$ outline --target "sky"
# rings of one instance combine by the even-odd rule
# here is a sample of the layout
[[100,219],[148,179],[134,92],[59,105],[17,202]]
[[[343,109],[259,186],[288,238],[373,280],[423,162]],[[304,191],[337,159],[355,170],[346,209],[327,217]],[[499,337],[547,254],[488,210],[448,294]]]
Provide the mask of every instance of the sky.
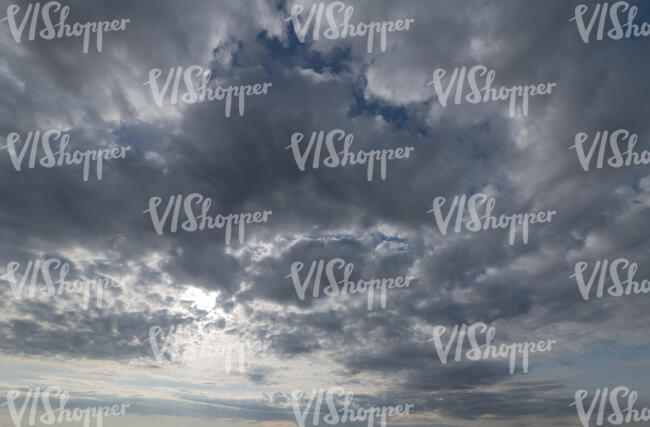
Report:
[[[30,26],[45,28],[41,21],[22,20],[29,2],[0,0],[0,19],[13,15],[16,25],[26,24],[18,42],[13,19],[0,20],[0,427],[16,426],[9,400],[19,408],[31,391],[51,388],[69,393],[66,409],[129,404],[125,415],[105,417],[103,426],[286,426],[300,425],[294,407],[307,408],[306,426],[327,424],[308,406],[313,391],[343,390],[352,394],[353,408],[412,406],[411,414],[389,417],[386,426],[582,426],[576,410],[575,392],[587,390],[586,408],[597,390],[624,386],[639,393],[635,408],[650,407],[650,337],[647,293],[583,298],[574,270],[581,261],[587,281],[597,261],[623,259],[637,266],[636,281],[650,278],[650,176],[647,164],[596,168],[599,147],[588,170],[582,166],[575,146],[577,134],[586,133],[585,151],[599,134],[621,129],[638,136],[635,152],[650,151],[648,37],[596,40],[598,21],[587,44],[582,39],[574,11],[581,1],[471,0],[351,1],[329,9],[338,26],[343,22],[343,6],[353,6],[349,23],[412,20],[407,30],[388,32],[383,46],[379,33],[369,50],[367,36],[327,38],[328,16],[324,11],[318,39],[309,26],[305,38],[298,37],[313,4],[320,2],[265,0],[62,1],[49,10],[69,7],[66,24],[128,19],[122,30],[105,31],[98,49],[97,34],[91,33],[85,50],[83,37],[29,38]],[[444,345],[454,328],[478,323],[495,328],[494,344],[555,340],[552,350],[531,354],[527,373],[519,358],[511,374],[507,358],[441,361],[432,337],[435,326],[445,326]],[[495,199],[494,215],[555,211],[551,221],[530,225],[526,243],[520,229],[511,243],[507,229],[455,230],[456,216],[443,234],[433,212],[436,198],[445,198],[445,216],[455,196],[481,194]],[[556,83],[548,95],[530,96],[526,115],[519,100],[512,115],[507,101],[455,104],[456,86],[448,86],[455,68],[481,65],[495,72],[494,87]],[[90,160],[86,178],[82,164],[43,167],[44,145],[30,168],[34,132],[51,130],[67,135],[69,151],[114,150],[98,177],[97,160]],[[211,88],[259,84],[258,95],[183,103],[185,77],[168,71],[196,66]],[[352,264],[349,280],[410,278],[408,287],[387,289],[383,303],[379,294],[326,294],[328,260],[340,260],[330,269],[342,281],[344,264]],[[350,153],[411,147],[408,158],[388,159],[384,176],[377,161],[371,176],[367,164],[327,167],[328,140],[342,151],[346,137]],[[102,299],[70,289],[60,292],[28,294],[32,277],[40,288],[48,279],[37,273],[46,260],[54,282],[69,268],[64,280],[80,283],[103,278]],[[188,231],[183,213],[204,208],[220,227]],[[650,6],[642,1],[630,1],[638,8],[635,23],[650,22]],[[172,233],[164,212],[174,217],[174,203],[201,194],[179,206],[178,230]],[[445,107],[436,88],[435,69],[445,70],[441,88],[451,90]],[[322,130],[321,164],[306,149]],[[224,216],[250,213],[244,228],[234,222],[227,233]],[[589,6],[580,23],[588,25],[598,1],[584,1]],[[320,294],[316,297],[312,281],[323,270]],[[30,424],[27,410],[21,425],[53,425],[37,420]],[[178,102],[172,103],[172,88],[178,83]],[[50,131],[51,147],[63,145]],[[368,426],[368,420],[340,424]],[[81,426],[80,422],[54,423],[61,426]],[[606,288],[614,279],[603,273]]]

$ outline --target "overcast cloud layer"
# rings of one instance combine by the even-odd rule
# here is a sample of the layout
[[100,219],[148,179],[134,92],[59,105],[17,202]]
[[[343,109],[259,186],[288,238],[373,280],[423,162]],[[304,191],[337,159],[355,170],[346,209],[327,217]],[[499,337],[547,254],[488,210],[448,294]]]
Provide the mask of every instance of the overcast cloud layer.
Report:
[[[573,402],[576,390],[594,391],[623,385],[639,392],[636,407],[650,406],[648,294],[583,299],[573,276],[576,262],[594,262],[622,258],[638,264],[637,281],[650,277],[650,178],[647,165],[583,170],[572,146],[577,133],[588,133],[587,148],[598,131],[624,129],[639,136],[636,151],[650,150],[649,38],[582,42],[574,17],[577,1],[499,0],[373,0],[354,3],[353,23],[414,18],[409,31],[389,32],[385,51],[366,52],[366,37],[299,41],[290,20],[292,4],[304,4],[303,21],[312,4],[281,1],[70,1],[69,23],[129,18],[125,31],[105,32],[101,53],[92,44],[85,54],[82,39],[28,40],[29,23],[20,44],[13,39],[8,21],[0,22],[0,144],[5,147],[9,134],[56,129],[69,134],[72,151],[131,146],[124,159],[105,160],[101,181],[92,174],[84,183],[82,166],[42,167],[15,169],[6,148],[0,155],[0,402],[8,391],[53,386],[71,391],[70,407],[130,403],[127,416],[105,419],[106,426],[296,426],[291,392],[341,387],[354,393],[354,403],[365,408],[413,403],[412,415],[389,419],[390,426],[580,426]],[[496,327],[496,344],[556,340],[551,352],[531,354],[529,373],[508,374],[508,359],[452,361],[442,364],[431,341],[434,326],[452,327],[480,322]],[[509,116],[507,102],[464,103],[441,106],[431,83],[433,71],[480,65],[495,70],[497,87],[556,82],[551,95],[531,97],[528,115]],[[168,69],[193,65],[211,70],[212,86],[272,82],[267,95],[247,97],[243,117],[235,100],[228,118],[222,101],[157,106],[147,83],[151,69]],[[306,145],[312,132],[336,129],[355,135],[352,151],[414,146],[409,159],[389,161],[386,178],[366,179],[366,166],[324,167],[299,169],[290,148],[292,133],[304,133]],[[434,197],[447,197],[444,213],[455,195],[483,193],[496,199],[495,215],[556,210],[551,223],[531,225],[527,244],[518,236],[510,245],[507,230],[468,231],[441,233],[430,211]],[[171,196],[195,193],[212,198],[211,215],[272,210],[265,224],[247,224],[244,244],[235,225],[229,246],[223,229],[156,234],[148,209],[150,197],[161,196],[160,214]],[[355,265],[352,280],[412,276],[409,288],[389,289],[385,309],[377,297],[370,311],[366,295],[312,296],[300,299],[290,277],[292,262],[304,262],[303,280],[312,262],[338,258]],[[105,291],[101,307],[77,294],[15,298],[7,272],[11,262],[20,263],[20,276],[29,262],[51,258],[70,263],[67,281],[105,277],[120,285]],[[188,332],[174,347],[186,355],[209,346],[217,356],[156,360],[148,337],[152,326]],[[246,347],[246,369],[226,368],[222,356],[231,345]],[[639,8],[636,22],[650,21],[650,3],[630,2]],[[13,425],[6,406],[0,408],[0,426]],[[0,0],[0,19],[12,3]],[[20,1],[19,20],[29,3]]]

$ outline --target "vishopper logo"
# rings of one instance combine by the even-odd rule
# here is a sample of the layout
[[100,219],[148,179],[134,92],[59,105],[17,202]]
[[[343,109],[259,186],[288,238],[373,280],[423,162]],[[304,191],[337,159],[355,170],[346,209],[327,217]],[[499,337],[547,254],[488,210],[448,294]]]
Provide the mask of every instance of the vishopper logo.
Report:
[[[165,226],[169,219],[169,229],[170,233],[177,233],[178,225],[182,205],[186,220],[180,224],[181,229],[188,232],[201,231],[205,229],[220,229],[225,227],[225,244],[230,246],[233,225],[238,225],[238,234],[240,245],[245,242],[245,224],[258,223],[266,223],[273,211],[257,211],[253,213],[230,214],[226,216],[219,214],[211,218],[208,213],[213,200],[197,193],[193,193],[186,196],[180,195],[170,197],[162,216],[158,212],[158,207],[163,200],[157,196],[150,197],[149,208],[145,210],[143,214],[149,213],[154,229],[158,235],[163,235]],[[193,205],[201,205],[201,214],[197,216],[194,211]]]
[[[35,389],[30,388],[23,397],[22,404],[18,410],[17,401],[21,396],[21,392],[17,390],[10,390],[7,394],[7,401],[0,406],[7,406],[14,426],[19,427],[26,425],[32,426],[39,425],[49,425],[74,422],[78,423],[83,421],[83,427],[90,427],[91,420],[95,418],[97,427],[103,427],[103,417],[126,415],[126,410],[131,404],[126,404],[80,408],[66,409],[67,403],[70,397],[70,393],[57,387],[48,387],[43,390],[39,387]],[[57,410],[52,408],[51,397],[58,397],[59,403]],[[22,424],[25,413],[31,402],[31,407],[26,424]],[[42,405],[44,413],[38,416],[39,400]]]
[[[83,164],[83,181],[88,182],[92,160],[94,164],[97,179],[101,180],[103,176],[103,160],[124,159],[127,151],[132,147],[116,147],[104,149],[69,152],[68,146],[70,138],[68,134],[55,129],[42,132],[38,131],[28,133],[20,151],[16,150],[16,144],[22,140],[20,134],[13,132],[7,135],[7,144],[0,149],[6,148],[15,171],[21,171],[27,151],[31,148],[29,160],[26,166],[30,169],[34,169],[36,165],[38,149],[42,147],[44,156],[38,160],[38,165],[45,168],[49,168]],[[59,141],[58,151],[53,149],[51,144],[55,141]]]
[[[469,326],[465,324],[455,326],[445,346],[442,342],[442,338],[448,329],[443,326],[437,326],[433,328],[433,338],[427,342],[433,342],[438,356],[442,364],[446,364],[452,346],[455,339],[456,343],[454,360],[458,362],[462,360],[464,340],[466,336],[471,348],[464,353],[465,357],[471,361],[487,360],[497,358],[509,358],[509,373],[514,376],[516,365],[517,355],[521,355],[523,372],[528,374],[529,360],[529,354],[537,352],[552,352],[552,344],[556,343],[556,340],[548,340],[544,341],[509,344],[501,344],[497,346],[492,344],[497,330],[493,327],[488,327],[484,322],[477,322]],[[485,344],[479,345],[476,333],[485,334]]]
[[[608,2],[591,5],[580,4],[575,7],[574,17],[568,21],[575,21],[580,37],[585,44],[590,43],[597,20],[596,40],[601,41],[606,37],[613,40],[629,39],[633,37],[637,38],[650,36],[650,24],[644,21],[640,26],[634,22],[639,11],[637,6],[631,6],[627,1],[618,1],[609,6]],[[587,24],[585,18],[591,6],[595,6],[592,11]],[[605,33],[606,24],[609,21],[611,29]],[[626,21],[624,24],[621,18]]]
[[[443,108],[447,107],[449,97],[455,84],[456,86],[454,102],[457,106],[464,100],[472,104],[502,101],[509,101],[509,116],[514,117],[516,113],[517,101],[521,100],[522,115],[527,117],[529,108],[529,98],[535,96],[550,95],[553,87],[558,85],[554,82],[542,83],[535,85],[516,86],[508,87],[504,86],[498,87],[492,87],[496,77],[496,72],[482,65],[477,65],[467,69],[467,67],[455,68],[445,89],[442,82],[447,73],[445,69],[439,68],[433,71],[433,79],[426,86],[433,85],[437,100]],[[470,92],[463,98],[466,82],[469,87]],[[484,84],[479,88],[479,80]]]
[[[606,421],[609,425],[615,425],[628,424],[633,422],[636,424],[642,422],[648,423],[650,420],[650,410],[646,406],[640,410],[634,408],[638,395],[637,391],[631,391],[627,386],[618,386],[610,390],[606,387],[602,389],[598,388],[595,392],[591,402],[586,412],[583,402],[589,394],[587,390],[578,390],[575,394],[575,401],[568,407],[576,406],[577,414],[583,427],[590,427],[590,425],[596,425],[600,426],[605,424],[605,418],[606,414],[605,410],[608,402],[613,412],[607,416]],[[595,424],[590,424],[593,413],[600,400],[600,403]],[[623,409],[625,402],[621,404],[620,400],[625,398],[627,397],[627,406]]]
[[[592,160],[598,149],[595,166],[596,169],[601,169],[606,165],[612,168],[617,168],[650,164],[650,152],[645,150],[640,153],[633,151],[638,141],[638,136],[624,129],[619,129],[612,132],[611,134],[607,131],[597,132],[594,137],[590,147],[586,151],[584,146],[589,138],[588,133],[578,133],[575,138],[575,143],[569,149],[575,149],[580,165],[584,171],[588,171],[594,166]],[[627,150],[622,152],[620,144],[627,141]],[[605,158],[608,147],[612,155],[606,159]]]
[[[157,363],[162,364],[168,362],[183,365],[189,365],[196,362],[216,362],[220,360],[223,364],[223,370],[228,376],[232,371],[233,365],[237,364],[240,373],[246,372],[251,357],[260,352],[267,351],[272,343],[268,340],[251,342],[232,340],[226,342],[217,338],[200,334],[195,330],[185,327],[170,326],[166,335],[162,327],[157,325],[150,328],[148,338],[143,341],[150,343],[153,355]],[[221,370],[217,367],[217,373]]]
[[[92,290],[96,295],[96,308],[102,308],[103,302],[103,290],[120,287],[118,283],[107,277],[71,281],[66,281],[66,277],[70,269],[70,264],[55,258],[51,258],[44,260],[29,260],[20,279],[17,274],[21,267],[20,263],[14,261],[7,263],[6,273],[2,278],[8,281],[15,299],[21,299],[25,292],[25,287],[29,282],[28,297],[35,298],[37,294],[41,297],[47,297],[60,296],[64,293],[70,294],[75,293],[83,294],[83,301],[82,306],[86,311],[89,306]],[[58,280],[52,281],[53,273],[58,269]],[[38,285],[39,274],[43,277],[44,285]]]
[[[71,8],[56,1],[50,1],[41,6],[40,2],[28,4],[22,18],[17,18],[21,8],[19,5],[13,4],[7,7],[7,16],[0,21],[7,21],[12,35],[16,43],[21,43],[27,23],[31,21],[28,36],[28,40],[32,41],[36,39],[49,40],[83,36],[83,53],[88,53],[91,36],[95,35],[96,46],[97,52],[102,52],[104,33],[112,31],[125,31],[130,18],[110,21],[87,22],[84,24],[76,22],[71,25],[66,23]],[[37,32],[39,13],[44,28]],[[59,19],[57,23],[52,23],[55,17]]]
[[[416,405],[412,404],[389,406],[378,406],[366,409],[353,402],[353,393],[348,391],[341,387],[333,387],[325,393],[325,389],[313,390],[308,403],[304,397],[304,391],[296,390],[291,393],[293,410],[297,422],[300,427],[304,427],[315,399],[316,403],[313,410],[312,426],[319,425],[322,406],[324,397],[329,413],[322,418],[327,425],[343,424],[350,422],[362,422],[367,420],[367,427],[373,427],[377,421],[381,427],[386,427],[387,418],[403,416],[407,416]],[[304,410],[300,410],[303,403],[307,403]],[[342,403],[343,408],[337,408]],[[340,399],[344,396],[343,403]]]
[[294,4],[291,9],[291,16],[285,21],[291,21],[297,38],[301,43],[305,42],[310,26],[312,30],[312,40],[320,40],[321,30],[324,13],[328,27],[323,33],[324,37],[329,40],[343,39],[347,37],[367,37],[367,52],[372,53],[374,48],[376,35],[380,36],[380,48],[382,52],[386,52],[387,46],[387,33],[397,31],[408,31],[415,20],[411,19],[400,19],[393,21],[372,22],[368,24],[361,22],[355,25],[350,23],[355,8],[341,1],[333,1],[328,4],[322,3],[313,3],[307,16],[302,23],[300,16],[304,10],[304,5]]
[[[605,293],[605,287],[607,276],[611,278],[612,283],[607,289],[607,294],[614,297],[627,296],[633,294],[645,294],[650,293],[650,281],[644,279],[640,282],[635,280],[636,273],[638,269],[638,265],[625,258],[618,258],[610,262],[608,259],[596,261],[594,266],[586,281],[584,273],[586,272],[589,266],[588,262],[580,261],[575,264],[575,273],[569,278],[575,278],[580,293],[584,300],[589,300],[593,286],[598,277],[598,284],[595,293],[596,298],[602,298]],[[622,281],[621,276],[626,274],[626,278]]]
[[[291,266],[291,273],[284,278],[291,278],[299,298],[304,301],[306,292],[313,277],[312,294],[314,298],[320,297],[320,287],[324,271],[330,286],[323,288],[323,293],[328,296],[367,294],[367,309],[372,310],[375,301],[376,291],[380,299],[381,308],[385,310],[387,303],[387,290],[397,288],[408,288],[411,277],[402,277],[365,280],[360,279],[356,281],[350,280],[354,267],[352,263],[348,263],[340,258],[335,258],[325,263],[325,260],[312,261],[310,268],[302,283],[299,274],[305,266],[302,262],[294,262]],[[343,270],[343,279],[337,282],[334,269]]]
[[[446,202],[446,197],[439,196],[433,199],[433,208],[426,213],[433,213],[435,221],[442,235],[446,235],[455,210],[456,219],[454,229],[456,233],[461,232],[463,225],[467,231],[473,232],[484,231],[490,229],[509,229],[509,244],[514,245],[517,229],[521,226],[523,243],[528,244],[529,225],[533,224],[550,223],[553,215],[558,213],[554,211],[543,211],[535,213],[527,213],[508,215],[503,214],[498,217],[491,215],[497,201],[480,192],[467,197],[466,195],[454,196],[452,203],[446,216],[443,216],[442,209]],[[487,202],[483,215],[479,215],[479,207]],[[464,213],[466,206],[470,218],[464,222]]]
[[[245,100],[247,96],[267,95],[272,83],[268,82],[251,85],[243,85],[223,87],[218,85],[213,89],[208,87],[211,81],[211,71],[199,65],[188,66],[183,72],[183,67],[171,68],[161,86],[158,81],[163,73],[162,69],[154,68],[149,71],[149,80],[142,85],[149,85],[154,100],[159,107],[163,107],[165,96],[169,93],[169,104],[174,105],[179,103],[192,104],[199,102],[212,101],[216,100],[221,101],[225,99],[225,116],[230,118],[233,98],[237,98],[239,115],[243,117],[245,110]],[[180,94],[181,78],[185,89],[184,93]]]
[[[388,149],[352,152],[350,150],[355,136],[340,129],[334,129],[325,135],[325,131],[313,132],[307,145],[301,154],[299,145],[304,140],[304,134],[297,132],[291,135],[291,144],[284,149],[291,148],[295,161],[300,171],[305,171],[308,156],[312,153],[312,168],[318,169],[321,163],[321,156],[324,142],[328,155],[322,162],[325,167],[331,168],[344,167],[348,165],[366,165],[367,175],[367,180],[372,181],[376,165],[379,169],[381,179],[385,181],[387,173],[387,161],[397,159],[408,159],[415,147],[401,147],[394,149]],[[337,151],[336,142],[343,143],[342,151]]]

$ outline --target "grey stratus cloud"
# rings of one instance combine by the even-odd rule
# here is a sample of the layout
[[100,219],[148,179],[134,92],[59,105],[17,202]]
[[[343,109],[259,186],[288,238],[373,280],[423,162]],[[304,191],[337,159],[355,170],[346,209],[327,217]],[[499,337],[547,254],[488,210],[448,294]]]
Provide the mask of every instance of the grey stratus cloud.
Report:
[[[621,325],[648,323],[642,299],[631,297],[613,302],[615,313],[597,303],[586,306],[569,278],[576,253],[592,261],[605,255],[589,243],[595,236],[607,240],[611,253],[643,262],[649,250],[645,228],[648,208],[631,201],[650,192],[638,183],[647,174],[638,168],[582,172],[570,147],[576,133],[624,127],[648,139],[645,41],[582,43],[570,18],[577,2],[480,1],[473,7],[449,1],[371,2],[355,4],[355,16],[365,21],[415,16],[414,28],[389,39],[389,52],[366,55],[362,41],[297,44],[286,19],[290,3],[195,2],[189,8],[179,2],[156,2],[156,6],[119,2],[70,2],[74,20],[128,16],[132,22],[125,33],[107,34],[103,52],[83,55],[78,40],[14,43],[5,24],[0,41],[6,71],[0,81],[0,134],[65,126],[78,146],[99,147],[110,141],[135,146],[125,160],[107,163],[102,181],[83,182],[75,168],[13,170],[5,153],[0,158],[0,187],[4,202],[0,215],[3,264],[45,254],[61,255],[73,247],[108,256],[117,274],[135,275],[135,290],[145,295],[168,275],[173,286],[192,285],[219,291],[250,315],[238,333],[264,335],[279,355],[319,354],[335,344],[341,351],[337,360],[342,370],[357,376],[407,374],[392,389],[453,417],[476,417],[490,413],[495,395],[474,388],[506,380],[493,363],[462,370],[437,364],[432,348],[422,345],[418,327],[478,321],[497,322],[502,339],[521,337],[520,321],[542,335],[546,327],[577,322],[585,335],[594,330],[611,339],[624,339],[628,331]],[[144,325],[188,322],[154,306],[138,312],[118,300],[113,305],[87,313],[62,313],[57,306],[20,301],[2,321],[3,352],[114,359],[141,357],[140,349],[129,346],[129,337],[147,335]],[[270,223],[247,230],[249,240],[289,239],[264,257],[226,251],[222,234],[209,232],[156,235],[144,210],[150,197],[193,193],[212,197],[219,212],[273,209]],[[390,294],[389,309],[368,312],[360,300],[298,300],[287,275],[292,261],[345,257],[366,276],[419,271],[418,284],[406,292]],[[269,96],[247,102],[245,116],[225,119],[220,103],[195,104],[176,116],[154,108],[145,86],[149,69],[206,64],[225,82],[273,82]],[[488,187],[496,190],[499,213],[555,208],[559,215],[550,225],[533,229],[529,244],[510,246],[500,231],[440,236],[429,213],[432,197],[478,192]],[[428,83],[433,69],[480,64],[496,69],[498,84],[558,81],[558,91],[546,99],[533,99],[529,118],[508,119],[502,104],[453,105],[441,111]],[[289,151],[290,134],[337,128],[355,135],[355,148],[415,146],[414,158],[390,164],[387,181],[366,182],[362,168],[298,171]],[[368,237],[382,225],[409,242],[406,253],[377,254]],[[541,407],[560,407],[556,395],[539,392],[545,386],[532,383],[527,391]],[[500,416],[513,417],[536,413],[531,405],[504,405],[500,398]],[[55,321],[71,326],[83,320],[87,333],[63,327],[53,335],[41,332]],[[413,366],[400,365],[401,354],[391,342],[413,349]],[[116,346],[105,325],[116,321],[124,343]],[[435,391],[454,390],[442,408],[433,406]],[[141,266],[155,251],[164,257],[159,266]],[[29,342],[9,338],[10,329],[34,336]],[[401,113],[411,118],[400,127],[393,119]],[[84,346],[91,336],[100,338],[101,346]],[[650,277],[649,266],[640,265],[639,277]],[[472,293],[469,302],[457,299],[460,291]],[[484,282],[475,279],[489,268],[493,272]],[[320,70],[305,72],[318,64],[317,54],[325,65]],[[323,235],[346,237],[323,242]],[[263,310],[253,307],[261,302],[271,304]],[[519,402],[514,391],[508,401]]]

